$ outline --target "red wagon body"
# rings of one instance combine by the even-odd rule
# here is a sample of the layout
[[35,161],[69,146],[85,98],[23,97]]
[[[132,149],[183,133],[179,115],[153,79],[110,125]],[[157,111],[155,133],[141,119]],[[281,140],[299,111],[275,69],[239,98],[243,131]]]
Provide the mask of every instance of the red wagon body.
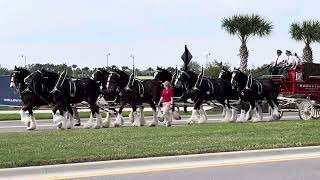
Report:
[[301,119],[319,118],[320,116],[319,104],[320,100],[320,64],[312,63],[304,63],[306,64],[299,65],[288,69],[288,73],[286,77],[282,75],[268,75],[263,77],[271,78],[274,83],[279,86],[280,93],[278,98],[282,105],[287,107],[289,105],[295,104],[295,109],[290,108],[286,109],[282,108],[283,111],[298,111]]

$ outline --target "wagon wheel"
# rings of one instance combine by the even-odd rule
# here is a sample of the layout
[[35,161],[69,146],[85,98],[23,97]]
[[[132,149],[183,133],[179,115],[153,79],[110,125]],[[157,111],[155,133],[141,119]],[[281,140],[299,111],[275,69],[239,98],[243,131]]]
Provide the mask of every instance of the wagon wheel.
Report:
[[306,100],[302,101],[299,105],[299,115],[301,120],[309,120],[312,118],[313,112],[312,114],[313,108],[313,107],[312,103],[308,100]]

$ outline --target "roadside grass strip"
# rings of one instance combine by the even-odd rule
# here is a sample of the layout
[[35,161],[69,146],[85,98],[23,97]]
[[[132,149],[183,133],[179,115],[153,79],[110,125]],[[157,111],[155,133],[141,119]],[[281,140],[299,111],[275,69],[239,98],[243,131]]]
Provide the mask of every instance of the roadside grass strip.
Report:
[[[16,120],[20,120],[20,114],[18,113],[13,113],[11,114],[0,114],[0,121]],[[51,113],[34,113],[36,120],[47,119],[51,119],[53,118]],[[81,118],[89,118],[90,116],[90,112],[79,112],[80,119]],[[207,111],[207,114],[210,115],[222,113],[219,111]],[[154,114],[150,111],[145,111],[144,114],[144,116],[151,116]],[[123,111],[123,117],[128,117],[130,112],[126,111]],[[191,112],[186,112],[188,113],[183,112],[180,112],[181,115],[191,115]],[[101,114],[104,119],[106,115],[106,113],[102,112]]]
[[68,163],[122,159],[163,156],[181,155],[201,153],[207,153],[261,149],[277,148],[320,145],[320,121],[312,120],[310,121],[290,121],[276,122],[254,123],[226,123],[208,124],[188,126],[174,126],[169,128],[161,126],[156,128],[144,127],[136,128],[130,127],[103,129],[82,129],[62,130],[15,133],[0,133],[0,167],[3,168]]

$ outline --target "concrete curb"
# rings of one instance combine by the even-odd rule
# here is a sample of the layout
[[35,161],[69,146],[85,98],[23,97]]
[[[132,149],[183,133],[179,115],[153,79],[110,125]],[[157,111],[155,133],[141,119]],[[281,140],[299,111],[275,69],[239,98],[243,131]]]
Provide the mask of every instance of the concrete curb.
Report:
[[242,159],[248,159],[252,158],[259,159],[264,159],[264,157],[275,158],[285,156],[289,157],[293,156],[297,156],[302,157],[305,155],[315,155],[320,157],[320,146],[311,146],[309,147],[283,148],[277,149],[252,150],[250,151],[226,152],[218,153],[200,154],[192,155],[172,156],[149,158],[132,159],[124,160],[103,161],[97,162],[80,163],[68,164],[54,165],[40,166],[28,167],[16,168],[0,169],[0,179],[7,179],[12,178],[19,179],[19,177],[36,177],[40,178],[47,177],[55,177],[58,175],[72,174],[74,175],[83,173],[88,172],[96,172],[101,171],[106,172],[106,170],[111,171],[114,169],[126,169],[144,167],[151,167],[155,166],[159,167],[165,165],[175,164],[176,167],[179,163],[182,165],[188,163],[199,163],[224,161],[225,162],[233,160]]

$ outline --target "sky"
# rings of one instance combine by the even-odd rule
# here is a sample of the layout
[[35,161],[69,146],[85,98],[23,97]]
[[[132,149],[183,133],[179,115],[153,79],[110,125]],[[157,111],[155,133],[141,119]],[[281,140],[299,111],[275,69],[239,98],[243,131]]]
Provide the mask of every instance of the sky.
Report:
[[[80,67],[102,67],[107,65],[107,54],[110,53],[109,60],[109,65],[113,64],[119,66],[132,66],[132,59],[128,57],[133,54],[135,58],[135,64],[137,68],[178,66],[182,64],[181,56],[184,50],[184,45],[187,45],[195,61],[202,65],[206,64],[206,54],[211,53],[208,61],[215,59],[228,63],[235,67],[239,67],[239,58],[238,54],[240,45],[238,37],[229,35],[221,26],[221,19],[236,14],[247,14],[256,13],[273,23],[274,27],[271,36],[264,38],[255,37],[250,39],[247,45],[249,50],[249,67],[254,67],[270,62],[276,58],[276,49],[290,50],[302,56],[303,42],[297,42],[291,39],[289,29],[291,23],[306,20],[316,20],[320,18],[319,1],[304,0],[303,2],[296,0],[270,0],[266,1],[256,0],[0,0],[0,66],[12,69],[15,65],[20,66],[25,64],[22,55],[26,56],[27,63],[52,63],[56,64],[65,63],[69,65],[76,64]],[[320,44],[312,44],[315,63],[320,61]]]

